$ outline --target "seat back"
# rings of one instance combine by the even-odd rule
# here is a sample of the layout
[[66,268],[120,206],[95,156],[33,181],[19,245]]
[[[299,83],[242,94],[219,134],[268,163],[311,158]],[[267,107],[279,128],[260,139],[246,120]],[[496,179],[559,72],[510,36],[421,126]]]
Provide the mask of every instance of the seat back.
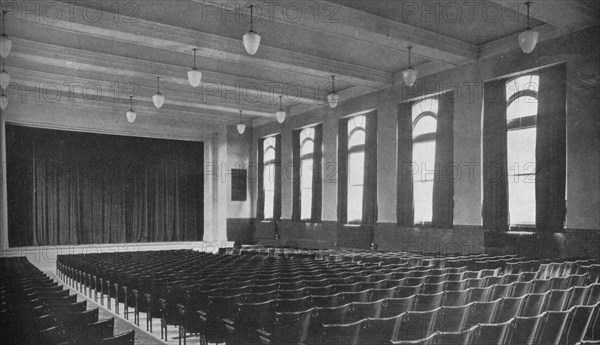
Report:
[[549,279],[534,279],[533,284],[530,292],[533,293],[544,293],[550,290],[552,285],[552,281]]
[[90,343],[91,343],[95,340],[112,337],[114,330],[114,318],[108,318],[110,319],[103,320],[87,325],[85,333],[85,339],[91,340]]
[[402,341],[424,339],[433,334],[437,315],[441,307],[430,311],[412,311],[402,314],[402,318],[399,326],[392,338],[392,340],[404,340]]
[[569,300],[572,289],[566,290],[552,290],[550,291],[546,301],[546,305],[543,307],[547,311],[561,311],[565,309],[568,300]]
[[352,323],[342,324],[323,325],[322,333],[322,337],[319,343],[322,344],[355,345],[362,345],[359,341],[359,334],[362,328],[364,328],[367,323],[367,320],[360,320]]
[[394,334],[396,334],[404,314],[401,314],[391,317],[367,319],[367,326],[361,330],[359,336],[359,344],[371,344],[375,345],[384,344],[388,344]]
[[488,298],[488,300],[492,301],[498,299],[498,298],[509,297],[511,294],[514,283],[510,283],[512,284],[497,284],[492,286]]
[[565,329],[569,314],[569,311],[547,311],[545,315],[540,332],[537,338],[537,343],[541,345],[559,345],[563,333]]
[[519,281],[514,283],[513,288],[511,293],[511,297],[519,297],[524,296],[529,293],[532,287],[532,281],[525,281],[523,282]]
[[517,317],[513,320],[512,331],[510,337],[507,344],[510,345],[533,345],[539,332],[540,331],[545,314],[540,314],[536,316],[526,317]]
[[436,323],[434,330],[442,332],[459,332],[463,330],[469,310],[473,303],[459,306],[443,306],[439,312]]
[[569,321],[565,332],[563,332],[563,337],[560,343],[571,344],[583,340],[584,336],[585,335],[590,324],[593,320],[594,310],[600,303],[596,304],[598,305],[577,306],[570,309]]
[[315,311],[314,307],[303,311],[289,312],[276,312],[274,318],[274,322],[270,340],[270,343],[279,344],[298,344],[305,343],[309,337],[309,330],[313,312]]
[[103,345],[133,345],[135,340],[135,332],[136,331],[132,330],[131,331],[120,334],[113,337],[106,338],[101,341],[100,344]]
[[416,295],[416,299],[412,311],[427,311],[435,309],[442,306],[442,302],[444,297],[444,293],[442,292],[432,294],[420,294]]
[[518,297],[512,298],[510,297],[506,298],[502,298],[499,305],[494,318],[494,323],[502,323],[520,315],[521,308],[524,306],[525,296],[522,297]]
[[415,299],[415,295],[407,297],[401,298],[390,298],[386,299],[383,305],[382,317],[393,317],[412,310]]
[[380,318],[381,314],[385,300],[381,298],[381,300],[369,302],[353,302],[350,314],[350,319],[352,322],[368,318]]
[[471,341],[478,327],[477,325],[473,327],[459,332],[435,332],[434,337],[433,343],[436,345],[471,345],[472,343]]
[[503,323],[481,324],[477,328],[473,336],[472,344],[491,345],[505,345],[508,338],[509,338],[511,329],[511,324],[512,320]]
[[486,323],[491,323],[493,319],[498,306],[498,299],[497,301],[485,302],[473,302],[469,310],[465,323],[465,327],[470,328],[475,325],[480,324]]
[[467,303],[474,302],[484,302],[488,300],[488,297],[490,293],[490,287],[474,287],[476,288],[471,288],[469,289],[469,293],[467,299]]
[[449,291],[445,291],[444,294],[444,298],[442,304],[444,306],[458,306],[467,304],[467,300],[469,295],[469,291],[470,290],[466,289],[465,290]]

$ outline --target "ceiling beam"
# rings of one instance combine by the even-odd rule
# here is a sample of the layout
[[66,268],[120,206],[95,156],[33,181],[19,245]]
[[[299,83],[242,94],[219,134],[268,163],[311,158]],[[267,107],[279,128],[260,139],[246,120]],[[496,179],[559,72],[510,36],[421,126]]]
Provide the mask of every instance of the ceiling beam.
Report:
[[[595,5],[592,1],[572,0],[537,0],[532,2],[530,13],[531,17],[551,25],[567,32],[572,32],[596,25],[600,23],[600,7],[596,1]],[[511,9],[525,15],[527,14],[527,8],[524,1],[506,0],[489,0],[497,4]]]
[[83,16],[84,11],[82,7],[71,4],[73,17],[69,21],[60,19],[51,21],[46,20],[24,23],[28,26],[37,26],[41,28],[51,28],[67,32],[101,38],[124,43],[189,54],[194,47],[198,47],[197,56],[225,61],[223,63],[234,63],[248,66],[248,68],[258,67],[275,71],[293,72],[318,78],[328,78],[332,74],[337,75],[339,79],[351,84],[380,88],[392,84],[392,74],[384,71],[322,57],[310,55],[302,52],[292,51],[263,45],[259,54],[252,56],[248,55],[243,47],[242,40],[226,37],[136,18],[129,20],[120,20],[115,22],[110,15],[102,16],[96,21],[86,20]]
[[[272,21],[342,38],[353,41],[365,42],[374,46],[406,53],[406,46],[413,45],[413,54],[427,59],[449,63],[457,65],[476,60],[477,56],[477,46],[472,44],[410,25],[338,4],[326,1],[312,2],[292,2],[288,0],[277,2],[252,3],[257,6],[265,5],[260,12],[264,14],[262,20]],[[237,10],[247,11],[246,7],[251,3],[246,0],[230,0],[226,1],[204,0],[192,0],[207,6],[212,6],[218,9]],[[316,10],[315,6],[319,7],[319,17],[314,14]]]

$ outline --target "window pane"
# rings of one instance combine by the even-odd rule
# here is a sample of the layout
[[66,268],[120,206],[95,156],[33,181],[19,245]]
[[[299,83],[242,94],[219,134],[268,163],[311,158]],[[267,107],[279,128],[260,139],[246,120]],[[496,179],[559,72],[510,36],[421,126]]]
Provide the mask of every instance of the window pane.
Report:
[[301,219],[306,220],[311,218],[312,196],[312,190],[310,189],[302,189],[301,192]]
[[437,129],[437,121],[434,117],[430,116],[425,116],[421,118],[418,121],[415,125],[413,129],[413,138],[414,138],[420,135],[430,133],[435,133]]
[[314,143],[312,140],[308,140],[303,143],[301,149],[301,155],[312,154],[314,151]]
[[362,221],[362,214],[363,190],[362,186],[349,186],[348,190],[347,209],[347,214],[348,222],[353,222]]
[[416,184],[418,182],[429,181],[433,181],[434,177],[435,161],[435,141],[430,141],[428,142],[421,142],[413,144],[413,161],[417,166],[416,172],[413,176],[413,180]]
[[364,145],[365,143],[365,131],[361,130],[356,130],[349,139],[348,143],[348,147],[350,148],[359,145]]
[[273,208],[274,195],[274,191],[270,190],[266,190],[265,193],[264,214],[264,218],[267,219],[272,219],[273,217],[273,212],[274,206]]
[[509,207],[510,225],[535,224],[536,213],[535,190],[535,175],[518,176],[513,176],[509,177],[508,185],[509,191]]
[[359,185],[362,186],[364,182],[364,152],[354,152],[349,154],[348,161],[348,182],[349,186],[355,186]]
[[301,144],[305,139],[309,138],[310,139],[314,139],[314,128],[304,128],[300,133],[299,139]]
[[527,96],[523,97],[520,97],[514,100],[507,108],[507,122],[513,119],[524,117],[526,116],[537,115],[538,107],[538,102],[536,98]]
[[414,220],[415,224],[427,223],[432,221],[432,211],[433,181],[428,181],[426,182],[415,182],[414,185],[413,195],[414,199]]
[[264,166],[263,180],[264,188],[265,191],[272,191],[274,190],[275,182],[275,165],[273,164],[268,164]]
[[301,162],[301,188],[303,189],[312,187],[313,169],[313,160],[311,159],[303,159]]
[[270,138],[265,138],[264,143],[264,147],[265,151],[269,146],[275,147],[276,142],[275,137],[268,137]]
[[507,152],[508,174],[513,175],[528,173],[535,173],[535,167],[536,157],[535,153],[536,147],[536,128],[526,128],[524,129],[512,130],[507,132]]
[[264,159],[264,163],[265,162],[273,161],[275,158],[275,150],[272,148],[270,148],[266,151],[265,151],[263,159]]
[[362,115],[360,116],[356,116],[349,119],[348,124],[348,134],[349,134],[356,128],[360,128],[364,129],[365,127],[365,117],[366,116]]
[[437,115],[439,106],[438,100],[435,98],[429,98],[414,104],[412,108],[412,121],[414,122],[419,115],[425,112],[430,112]]
[[530,90],[537,92],[539,83],[539,75],[525,75],[527,76],[522,76],[514,79],[506,83],[506,100],[508,101],[515,93],[519,91]]

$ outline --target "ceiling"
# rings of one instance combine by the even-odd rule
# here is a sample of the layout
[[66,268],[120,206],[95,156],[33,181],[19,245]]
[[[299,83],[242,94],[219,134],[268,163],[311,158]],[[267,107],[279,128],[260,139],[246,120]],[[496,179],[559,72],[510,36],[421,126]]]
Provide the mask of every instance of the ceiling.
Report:
[[[210,122],[235,124],[242,108],[246,120],[257,124],[275,120],[274,112],[279,108],[279,95],[283,94],[284,105],[293,115],[325,105],[326,95],[331,91],[331,75],[336,75],[336,88],[344,100],[400,83],[402,70],[408,67],[407,46],[413,46],[413,62],[421,77],[515,49],[517,35],[525,28],[524,3],[503,0],[487,1],[453,1],[361,0],[303,1],[255,2],[255,29],[262,37],[260,49],[253,57],[246,53],[240,37],[250,29],[248,2],[233,0],[151,0],[98,2],[22,1],[3,1],[7,12],[6,32],[13,40],[13,49],[6,61],[6,70],[17,85],[33,85],[54,92],[58,88],[64,93],[74,89],[73,97],[95,102],[110,103],[117,109],[128,110],[128,95],[134,94],[138,118],[153,107],[151,97],[156,91],[156,74],[161,76],[161,92],[167,97],[161,111],[175,115],[196,116]],[[531,24],[544,40],[598,24],[600,1],[570,0],[541,0],[533,4]],[[192,50],[198,46],[197,66],[203,73],[201,86],[195,89],[188,84],[186,73],[193,64]]]

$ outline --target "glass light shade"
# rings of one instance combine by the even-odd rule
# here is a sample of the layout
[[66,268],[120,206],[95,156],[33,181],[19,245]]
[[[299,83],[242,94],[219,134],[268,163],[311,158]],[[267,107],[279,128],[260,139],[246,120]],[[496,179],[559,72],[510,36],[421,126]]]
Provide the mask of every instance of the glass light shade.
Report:
[[285,120],[286,116],[286,112],[281,110],[280,110],[275,113],[277,121],[280,123],[283,123]]
[[6,71],[2,71],[0,74],[0,84],[2,88],[2,89],[6,89],[10,81],[10,76]]
[[2,94],[0,100],[0,108],[1,110],[5,110],[7,108],[8,102],[8,97],[6,95]]
[[534,49],[536,45],[538,40],[539,34],[537,31],[529,29],[528,29],[524,31],[518,36],[520,46],[523,52],[527,54],[531,53]]
[[261,38],[257,33],[252,30],[251,30],[243,36],[243,40],[244,46],[248,54],[253,55],[256,53],[259,47]]
[[195,87],[199,86],[202,77],[202,73],[196,68],[193,68],[193,69],[187,72],[188,76],[188,79],[191,86]]
[[164,102],[164,95],[160,94],[162,93],[157,92],[157,94],[153,95],[153,102],[156,108],[161,108]]
[[135,121],[137,114],[135,111],[131,110],[126,112],[126,116],[129,123],[133,123]]
[[327,96],[327,99],[330,107],[333,108],[334,108],[338,105],[339,101],[339,95],[336,93],[332,93]]
[[245,131],[246,125],[243,123],[238,123],[237,126],[237,130],[240,135],[244,133]]
[[406,70],[402,72],[404,82],[407,86],[411,87],[415,84],[417,77],[417,70],[411,67]]
[[3,33],[0,37],[0,56],[3,58],[9,57],[8,56],[11,50],[12,45],[12,41],[4,34]]

